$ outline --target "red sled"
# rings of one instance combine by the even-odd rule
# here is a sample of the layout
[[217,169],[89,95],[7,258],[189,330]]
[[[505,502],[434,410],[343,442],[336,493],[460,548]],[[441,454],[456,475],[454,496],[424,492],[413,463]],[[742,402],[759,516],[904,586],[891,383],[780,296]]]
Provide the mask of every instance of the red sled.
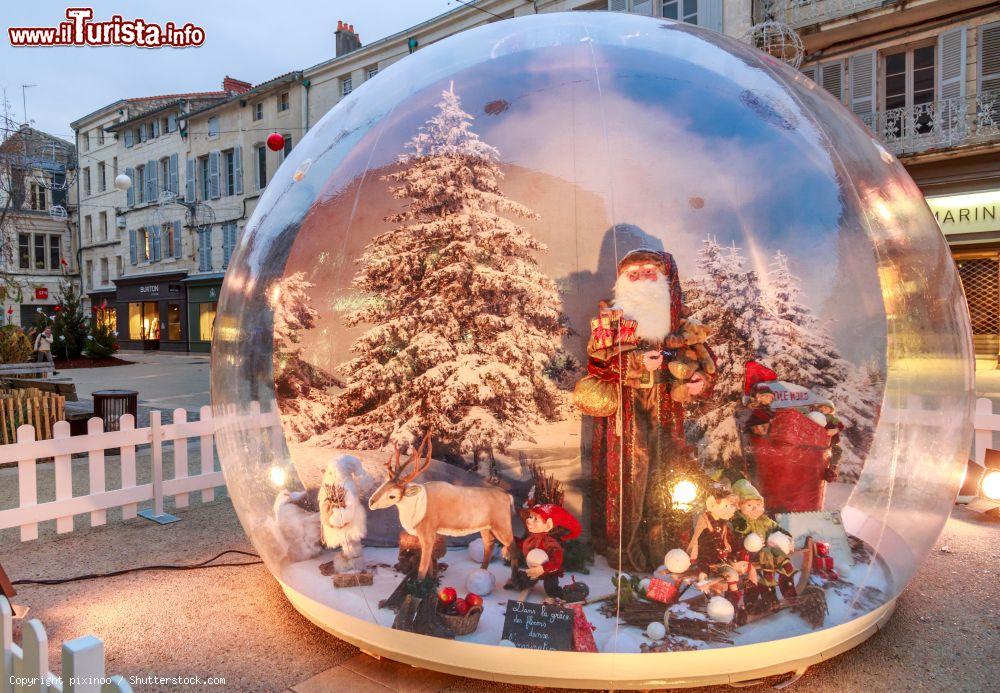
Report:
[[829,446],[830,439],[825,428],[794,409],[779,409],[772,420],[766,436],[748,436],[756,467],[756,486],[764,498],[768,508],[775,512],[806,512],[822,510],[825,491],[824,471],[828,465],[824,455]]

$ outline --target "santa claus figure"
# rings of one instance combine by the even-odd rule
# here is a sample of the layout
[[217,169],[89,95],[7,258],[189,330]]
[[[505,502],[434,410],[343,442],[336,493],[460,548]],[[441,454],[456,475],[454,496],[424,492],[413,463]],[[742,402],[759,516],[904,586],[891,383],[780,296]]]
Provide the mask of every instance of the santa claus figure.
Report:
[[674,542],[668,534],[669,495],[661,490],[677,470],[691,466],[692,454],[684,442],[684,405],[693,398],[708,396],[714,376],[702,369],[692,373],[676,364],[689,345],[684,339],[685,315],[678,273],[673,257],[665,252],[641,249],[630,252],[619,262],[612,304],[601,303],[588,346],[588,375],[616,386],[618,394],[618,411],[607,417],[595,417],[592,453],[592,538],[597,551],[604,553],[610,565],[622,569],[651,572]]

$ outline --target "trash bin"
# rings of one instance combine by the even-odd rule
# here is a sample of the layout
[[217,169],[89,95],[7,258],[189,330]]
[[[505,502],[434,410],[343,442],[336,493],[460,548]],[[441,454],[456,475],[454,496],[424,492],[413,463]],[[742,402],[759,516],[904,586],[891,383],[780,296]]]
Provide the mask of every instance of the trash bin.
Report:
[[110,389],[108,390],[101,390],[93,392],[94,410],[94,415],[103,421],[105,431],[120,430],[119,420],[123,414],[131,414],[137,419],[137,402],[138,392],[133,390]]

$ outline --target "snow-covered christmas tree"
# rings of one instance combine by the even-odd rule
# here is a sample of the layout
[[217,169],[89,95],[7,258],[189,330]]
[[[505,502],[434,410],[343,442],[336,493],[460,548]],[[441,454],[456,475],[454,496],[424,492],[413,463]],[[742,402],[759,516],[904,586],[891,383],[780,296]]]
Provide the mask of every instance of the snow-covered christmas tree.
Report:
[[768,275],[768,307],[773,315],[764,361],[778,373],[781,379],[802,385],[830,399],[836,406],[838,416],[846,426],[840,442],[844,454],[840,466],[842,475],[851,478],[856,477],[863,464],[863,457],[870,447],[880,405],[880,389],[877,371],[856,366],[843,358],[828,330],[799,299],[801,293],[800,281],[789,269],[786,256],[779,251],[773,258]]
[[845,429],[841,442],[843,453],[840,472],[849,479],[857,476],[869,449],[880,405],[879,369],[858,367],[842,358],[830,333],[801,300],[800,280],[789,269],[787,257],[778,251],[770,265],[764,289],[755,271],[745,269],[746,261],[735,246],[725,249],[708,237],[699,252],[699,272],[686,286],[692,317],[714,329],[709,344],[718,358],[718,378],[711,398],[692,417],[694,437],[699,440],[704,458],[711,464],[732,465],[742,456],[734,415],[743,392],[745,362],[756,359],[776,371],[780,379],[802,385],[834,402]]
[[772,316],[767,309],[757,273],[746,269],[744,259],[735,245],[725,250],[713,239],[707,237],[699,252],[700,274],[688,283],[688,293],[692,296],[687,305],[692,311],[692,318],[710,327],[713,332],[709,342],[718,363],[717,378],[712,397],[695,414],[693,422],[698,430],[703,455],[714,463],[730,464],[742,455],[734,415],[743,392],[744,365],[747,361],[761,359],[765,353]]
[[346,315],[347,325],[371,325],[351,346],[355,357],[340,367],[348,382],[331,411],[336,425],[325,438],[336,447],[374,449],[393,441],[408,444],[430,429],[437,441],[472,457],[484,469],[495,450],[503,451],[514,439],[531,439],[530,424],[553,417],[560,393],[542,371],[559,347],[561,304],[555,282],[540,271],[534,256],[547,248],[510,217],[536,218],[535,212],[503,195],[499,153],[471,129],[473,117],[463,110],[453,86],[443,93],[435,114],[406,145],[409,151],[398,159],[404,168],[386,176],[395,198],[408,200],[405,210],[386,219],[399,225],[375,237],[360,256],[353,286],[367,297],[363,307]]
[[299,272],[272,283],[267,295],[268,304],[272,311],[273,321],[273,365],[275,392],[280,408],[284,430],[299,440],[304,440],[330,426],[329,415],[333,399],[326,389],[340,383],[330,375],[321,371],[303,359],[302,333],[319,325],[319,314],[310,304],[310,290],[314,285],[306,280],[304,273]]

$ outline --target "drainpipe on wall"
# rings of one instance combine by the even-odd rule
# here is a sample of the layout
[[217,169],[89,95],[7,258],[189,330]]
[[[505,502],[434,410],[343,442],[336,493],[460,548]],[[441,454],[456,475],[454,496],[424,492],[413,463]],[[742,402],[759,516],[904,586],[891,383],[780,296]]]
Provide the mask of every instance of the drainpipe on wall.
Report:
[[[76,259],[77,269],[77,273],[80,277],[80,297],[82,303],[85,299],[89,301],[89,297],[85,295],[82,277],[82,223],[76,223],[77,240]],[[76,153],[76,169],[78,173],[82,170],[81,160],[79,150],[79,141],[78,130],[74,130],[74,149]],[[78,183],[76,187],[76,204],[77,210],[76,214],[78,221],[82,212],[80,186],[78,175]],[[70,228],[71,243],[72,241],[72,228]],[[67,224],[72,224],[68,219]]]
[[302,125],[303,137],[307,131],[308,133],[309,125],[309,90],[311,85],[311,81],[307,79],[302,80],[303,92],[303,104]]

